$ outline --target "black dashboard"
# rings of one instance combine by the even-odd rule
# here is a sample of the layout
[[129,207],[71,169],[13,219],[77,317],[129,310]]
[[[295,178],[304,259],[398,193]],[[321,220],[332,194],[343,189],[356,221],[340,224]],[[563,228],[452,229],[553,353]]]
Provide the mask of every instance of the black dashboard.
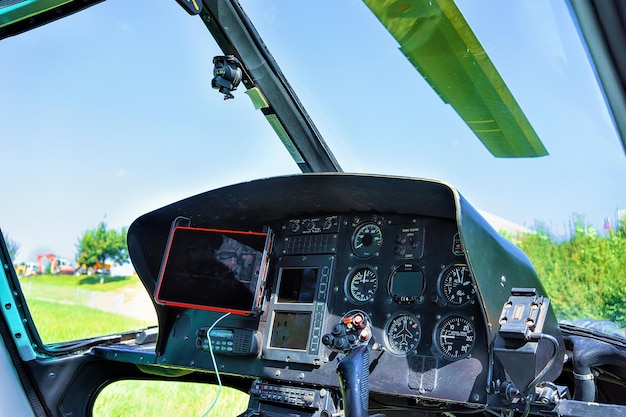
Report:
[[[343,316],[360,312],[371,322],[373,354],[377,364],[371,368],[370,389],[376,392],[412,395],[416,394],[461,401],[484,401],[488,360],[485,324],[471,274],[467,265],[454,221],[436,218],[386,214],[354,213],[350,215],[325,215],[284,219],[268,225],[274,234],[270,255],[265,308],[258,316],[240,316],[233,313],[209,330],[217,315],[194,309],[184,311],[175,321],[162,358],[169,364],[186,365],[193,362],[195,367],[210,370],[213,365],[208,349],[212,348],[224,372],[326,386],[338,386],[331,350],[324,346],[322,339]],[[458,375],[464,375],[450,391],[448,381],[455,380]]]
[[[142,216],[129,228],[128,239],[132,261],[147,290],[154,294],[160,323],[154,359],[156,365],[242,376],[254,382],[250,393],[266,400],[306,402],[340,386],[336,370],[343,342],[338,325],[355,326],[356,321],[368,323],[363,338],[368,346],[369,394],[390,405],[414,405],[426,401],[483,405],[489,403],[496,378],[512,380],[520,386],[531,381],[508,376],[508,359],[532,370],[533,378],[559,350],[547,343],[534,346],[533,358],[511,356],[506,343],[498,348],[497,327],[503,320],[503,306],[513,294],[531,292],[537,300],[543,289],[525,256],[496,234],[455,190],[445,183],[404,178],[339,174],[309,174],[253,181],[200,194]],[[212,271],[227,264],[232,272],[256,259],[254,274],[231,275],[228,280],[238,279],[238,288],[222,283],[207,284],[212,278],[189,265],[187,275],[193,284],[176,293],[176,303],[158,295],[161,287],[183,288],[185,267],[167,275],[173,231],[181,228],[227,236],[215,245]],[[541,318],[543,332],[558,332],[556,322],[548,310]],[[234,243],[249,233],[263,237],[265,245]],[[284,387],[304,390],[302,395],[288,395]],[[249,308],[242,308],[237,294],[254,304]],[[558,365],[547,370],[547,377],[560,374]],[[279,394],[267,397],[266,389],[278,390]],[[187,243],[182,253],[191,252],[194,244]],[[208,299],[197,295],[209,292]]]
[[[332,332],[332,326],[346,315],[361,312],[372,326],[373,356],[378,361],[371,371],[370,387],[372,391],[428,395],[440,398],[453,398],[461,401],[480,400],[485,386],[488,363],[485,324],[469,269],[467,265],[454,221],[437,218],[388,214],[352,213],[348,215],[324,215],[285,219],[274,224],[275,238],[272,252],[276,259],[270,272],[271,284],[267,312],[259,319],[259,331],[263,339],[261,357],[270,361],[313,365],[311,377],[315,383],[324,384],[328,382],[328,373],[322,372],[322,381],[315,378],[316,366],[334,368],[329,358],[331,351],[322,344],[322,336]],[[436,383],[441,379],[452,379],[459,374],[467,375],[468,384],[457,384],[453,393],[447,392],[446,384]],[[477,378],[482,380],[473,390]],[[389,369],[402,370],[390,374]]]

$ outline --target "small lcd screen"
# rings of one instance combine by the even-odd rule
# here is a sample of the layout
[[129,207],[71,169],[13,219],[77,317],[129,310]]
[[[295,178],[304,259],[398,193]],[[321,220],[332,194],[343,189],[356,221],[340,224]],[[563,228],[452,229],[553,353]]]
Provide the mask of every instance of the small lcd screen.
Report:
[[236,313],[249,313],[254,309],[255,299],[263,257],[267,234],[184,227],[175,227],[171,235],[169,247],[156,294],[156,300],[166,305],[170,305],[201,309],[230,311]]
[[309,332],[312,312],[275,312],[270,341],[270,347],[279,348],[299,350],[306,350],[309,337]]
[[318,274],[318,268],[286,268],[281,269],[280,280],[280,286],[278,292],[278,302],[287,303],[312,303],[314,300]]
[[422,292],[424,283],[423,280],[423,273],[420,271],[401,271],[394,274],[391,286],[391,293],[396,296],[403,297],[419,297]]
[[232,339],[233,335],[233,331],[232,330],[224,329],[215,329],[211,330],[209,335],[211,338],[220,339]]

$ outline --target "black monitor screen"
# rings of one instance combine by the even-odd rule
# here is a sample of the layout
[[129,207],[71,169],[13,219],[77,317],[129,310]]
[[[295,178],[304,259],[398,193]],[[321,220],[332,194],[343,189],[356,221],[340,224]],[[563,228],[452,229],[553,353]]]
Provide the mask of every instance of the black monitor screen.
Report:
[[270,347],[279,348],[301,350],[306,350],[309,337],[309,332],[311,321],[311,312],[275,312],[274,317],[271,334]]
[[318,268],[283,268],[281,271],[278,295],[278,302],[291,303],[312,303],[314,299],[318,273]]
[[185,227],[175,227],[170,237],[169,248],[160,276],[156,296],[157,301],[163,304],[183,307],[223,311],[246,314],[254,310],[261,275],[265,269],[262,262],[268,234],[255,232],[243,232]]
[[394,273],[391,283],[391,293],[396,296],[405,297],[419,297],[423,291],[424,283],[424,278],[421,269],[416,271],[402,271]]

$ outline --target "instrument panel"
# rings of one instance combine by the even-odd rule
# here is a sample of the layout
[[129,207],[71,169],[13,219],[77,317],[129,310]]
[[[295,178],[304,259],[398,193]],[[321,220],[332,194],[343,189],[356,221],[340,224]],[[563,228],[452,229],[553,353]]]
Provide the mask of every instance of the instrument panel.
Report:
[[[319,285],[330,290],[326,302],[329,316],[340,316],[350,310],[360,310],[368,316],[376,332],[375,339],[381,349],[397,356],[420,355],[442,361],[455,361],[472,357],[479,336],[484,349],[485,334],[479,330],[485,325],[476,296],[476,289],[453,221],[435,218],[377,214],[375,215],[323,216],[288,220],[275,229],[276,235],[274,251],[281,254],[275,262],[280,272],[284,263],[295,257],[300,261],[310,258],[312,268],[321,253],[333,261],[332,277],[321,280]],[[283,291],[279,281],[276,290]],[[275,305],[270,302],[270,312]],[[313,338],[317,328],[313,326]]]
[[[130,355],[136,363],[200,372],[218,372],[253,384],[254,398],[260,401],[292,401],[293,387],[306,393],[294,400],[307,405],[311,396],[335,403],[330,397],[341,390],[337,372],[355,351],[367,355],[370,400],[383,408],[481,406],[502,400],[494,392],[498,382],[515,376],[514,386],[525,387],[544,368],[546,381],[556,379],[563,366],[549,359],[564,353],[564,345],[519,340],[516,325],[524,326],[524,314],[514,316],[504,335],[499,334],[503,308],[513,297],[524,309],[545,294],[535,269],[520,249],[498,234],[456,190],[442,182],[398,177],[328,173],[269,178],[225,187],[184,199],[137,218],[128,230],[129,255],[142,282],[153,298],[160,323],[153,357],[98,347],[97,353],[118,361]],[[559,339],[558,321],[543,302],[543,332]],[[520,341],[538,353],[531,356],[518,349]]]
[[[210,370],[214,367],[208,354],[210,345],[223,372],[276,381],[295,381],[313,386],[338,386],[336,372],[337,354],[324,344],[324,336],[333,334],[335,324],[348,315],[363,317],[371,324],[371,392],[481,403],[486,401],[486,384],[489,365],[487,336],[485,322],[470,269],[467,264],[454,219],[379,213],[357,213],[289,218],[261,226],[273,236],[268,256],[269,266],[264,280],[265,292],[262,313],[257,315],[219,317],[219,312],[190,309],[177,316],[162,356],[164,362]],[[211,327],[219,319],[219,326]]]

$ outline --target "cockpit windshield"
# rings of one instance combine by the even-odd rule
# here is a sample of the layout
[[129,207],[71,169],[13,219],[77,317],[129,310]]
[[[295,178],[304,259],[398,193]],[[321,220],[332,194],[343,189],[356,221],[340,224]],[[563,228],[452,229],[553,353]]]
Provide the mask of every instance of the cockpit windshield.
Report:
[[[427,63],[416,65],[412,53],[441,25],[423,29],[419,38],[410,42],[393,36],[382,23],[396,15],[433,24],[432,2],[411,8],[402,2],[368,2],[371,11],[358,2],[314,4],[266,3],[251,1],[243,5],[329,145],[344,171],[443,179],[456,186],[498,230],[516,241],[531,256],[566,322],[583,324],[582,318],[592,317],[621,323],[605,329],[624,327],[625,315],[617,288],[624,288],[623,263],[607,259],[619,255],[624,236],[625,176],[624,152],[585,43],[567,2],[507,3],[460,1],[455,3],[475,38],[466,50],[446,49],[443,45],[426,60],[445,59],[437,55],[458,54],[453,60],[469,60],[473,66],[486,66],[474,55],[486,53],[502,81],[493,97],[484,92],[493,86],[469,84],[465,73],[450,74],[443,86]],[[489,130],[489,120],[472,121],[456,108],[448,90],[460,96],[475,88],[487,101],[461,103],[467,107],[503,106],[502,102],[489,103],[509,92],[549,155],[519,159],[494,156],[480,140],[478,130]],[[591,299],[572,297],[572,291],[563,290],[581,284],[580,293],[603,285],[596,282],[602,274],[591,257],[580,263],[581,250],[590,251],[596,244],[606,254],[606,266],[617,285],[606,286]],[[381,18],[373,13],[378,9],[391,11]],[[409,39],[412,35],[396,28],[396,32]],[[458,35],[452,25],[447,36]]]
[[[576,324],[607,320],[619,335],[626,322],[623,300],[626,190],[626,166],[622,147],[582,36],[567,2],[498,2],[474,1],[442,2],[336,2],[242,1],[244,8],[343,171],[437,179],[452,183],[501,232],[530,254],[562,320]],[[222,54],[201,21],[184,14],[174,2],[127,2],[110,0],[68,18],[1,42],[0,52],[6,65],[0,66],[3,176],[28,172],[19,182],[7,181],[5,193],[23,204],[1,207],[1,217],[14,223],[2,229],[22,243],[16,262],[34,261],[36,254],[49,250],[74,258],[76,236],[101,219],[118,228],[144,213],[166,203],[219,186],[263,177],[299,173],[298,157],[250,100],[242,84],[227,101],[211,88],[213,57]],[[532,138],[535,156],[520,158],[494,157],[499,145],[492,119],[470,117],[478,107],[497,113],[502,106],[509,108],[521,137]],[[424,24],[417,35],[402,30],[398,18]],[[435,36],[443,38],[424,60],[421,48]],[[451,23],[440,35],[442,16]],[[451,53],[459,68],[446,63]],[[488,84],[477,84],[480,72]],[[456,68],[444,77],[438,76],[448,68]]]

